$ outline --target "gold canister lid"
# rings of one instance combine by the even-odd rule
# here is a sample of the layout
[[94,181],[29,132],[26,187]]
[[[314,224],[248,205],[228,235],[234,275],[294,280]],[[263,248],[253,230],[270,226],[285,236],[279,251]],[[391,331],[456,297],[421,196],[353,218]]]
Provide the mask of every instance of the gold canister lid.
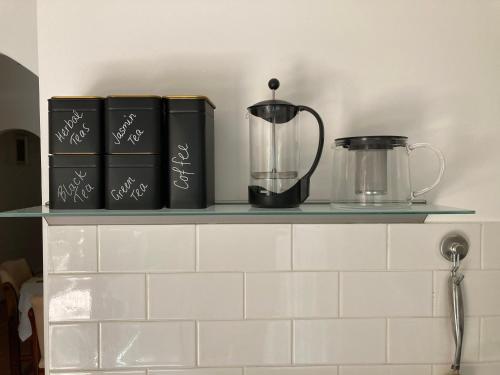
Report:
[[140,94],[134,95],[136,94],[119,94],[115,95],[109,95],[108,98],[150,98],[161,99],[161,96],[156,95]]
[[164,96],[165,99],[185,99],[190,100],[188,99],[195,100],[204,100],[208,102],[210,106],[212,106],[215,110],[216,106],[213,103],[207,96],[197,95],[171,95],[167,96]]
[[104,99],[103,97],[97,96],[52,96],[51,99]]

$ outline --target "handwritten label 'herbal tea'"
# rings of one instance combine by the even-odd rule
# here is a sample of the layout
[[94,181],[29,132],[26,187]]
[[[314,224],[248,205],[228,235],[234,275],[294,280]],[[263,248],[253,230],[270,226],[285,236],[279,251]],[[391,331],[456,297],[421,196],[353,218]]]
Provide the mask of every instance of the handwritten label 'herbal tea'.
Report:
[[82,143],[85,138],[90,131],[90,129],[83,120],[84,116],[84,113],[73,110],[71,118],[67,120],[64,120],[64,125],[59,131],[55,132],[55,136],[60,143],[64,143],[64,141],[69,141],[70,144],[77,146]]

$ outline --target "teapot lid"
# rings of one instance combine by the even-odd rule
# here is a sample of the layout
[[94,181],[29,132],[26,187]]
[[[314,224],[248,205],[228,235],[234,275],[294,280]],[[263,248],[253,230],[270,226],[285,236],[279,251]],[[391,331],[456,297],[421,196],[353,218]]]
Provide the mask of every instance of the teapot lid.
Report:
[[279,88],[280,84],[279,79],[273,78],[268,81],[268,86],[272,91],[272,99],[261,101],[247,108],[252,115],[259,117],[269,122],[281,124],[289,121],[295,117],[298,112],[298,110],[296,106],[286,101],[275,99],[275,91]]
[[340,146],[347,149],[352,150],[386,149],[392,149],[395,147],[406,147],[408,137],[404,136],[358,136],[354,137],[349,137],[339,138],[335,139],[335,146]]

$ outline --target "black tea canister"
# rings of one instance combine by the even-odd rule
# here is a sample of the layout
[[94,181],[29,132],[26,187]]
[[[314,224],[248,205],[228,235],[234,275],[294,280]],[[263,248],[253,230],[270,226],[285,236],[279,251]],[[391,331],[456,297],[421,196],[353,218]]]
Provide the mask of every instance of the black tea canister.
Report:
[[114,210],[153,209],[158,209],[162,207],[163,203],[161,185],[161,155],[105,155],[105,168],[106,172],[105,181],[105,208]]
[[100,97],[88,96],[83,96],[67,97],[59,96],[48,99],[49,115],[49,154],[97,154],[102,152],[103,146],[103,115],[104,99]]
[[162,102],[160,97],[156,96],[111,96],[106,98],[105,103],[105,154],[161,154],[161,149]]
[[102,187],[103,183],[101,159],[100,155],[49,155],[49,207],[52,209],[98,209],[103,207]]
[[170,96],[165,98],[166,124],[167,132],[166,136],[167,148],[166,156],[167,204],[167,208],[205,208],[214,204],[215,198],[214,173],[214,104],[205,96]]

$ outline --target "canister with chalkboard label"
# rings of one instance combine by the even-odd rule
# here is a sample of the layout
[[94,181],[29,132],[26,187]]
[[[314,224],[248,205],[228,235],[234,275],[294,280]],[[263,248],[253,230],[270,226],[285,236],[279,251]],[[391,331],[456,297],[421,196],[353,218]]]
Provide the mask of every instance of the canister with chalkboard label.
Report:
[[103,115],[104,99],[99,97],[53,97],[48,100],[49,104],[49,154],[98,154],[103,152]]
[[160,97],[154,96],[111,96],[106,98],[105,103],[105,154],[161,154],[161,149],[162,102]]
[[205,96],[170,96],[165,98],[166,124],[167,159],[166,164],[167,170],[165,174],[167,179],[167,208],[203,208],[213,205],[215,198],[214,175],[214,104]]
[[117,210],[148,209],[158,209],[162,207],[163,203],[161,187],[161,155],[105,155],[105,208]]
[[97,155],[49,155],[49,207],[52,209],[98,209],[103,207],[102,185],[103,185],[101,157]]

